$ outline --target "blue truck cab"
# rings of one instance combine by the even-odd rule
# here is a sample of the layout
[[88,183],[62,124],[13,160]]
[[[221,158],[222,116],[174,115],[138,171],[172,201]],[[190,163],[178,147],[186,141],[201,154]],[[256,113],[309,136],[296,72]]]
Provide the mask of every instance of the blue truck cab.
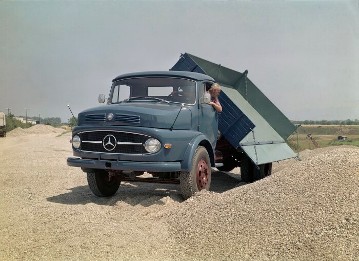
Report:
[[209,189],[211,181],[211,167],[215,167],[215,150],[218,133],[218,114],[209,103],[207,89],[214,83],[214,79],[207,75],[193,72],[177,71],[159,71],[155,72],[142,72],[126,74],[114,78],[109,97],[105,105],[83,111],[78,115],[78,125],[73,130],[72,137],[73,157],[69,157],[67,161],[68,165],[81,168],[86,172],[89,186],[93,193],[98,196],[110,196],[115,194],[122,180],[143,181],[141,177],[144,172],[152,174],[152,178],[145,178],[152,182],[164,182],[179,183],[183,197],[188,198],[198,191],[204,189]]

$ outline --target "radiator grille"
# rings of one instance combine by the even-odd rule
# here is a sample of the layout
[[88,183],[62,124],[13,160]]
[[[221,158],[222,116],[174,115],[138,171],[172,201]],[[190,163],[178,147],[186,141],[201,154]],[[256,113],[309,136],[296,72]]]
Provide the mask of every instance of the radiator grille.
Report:
[[86,121],[95,122],[101,121],[101,122],[105,121],[105,113],[101,113],[103,114],[89,114],[85,115],[85,119]]
[[[115,131],[95,131],[91,132],[83,132],[78,134],[82,140],[80,149],[84,151],[98,152],[113,153],[136,154],[144,154],[149,153],[145,150],[144,145],[145,141],[151,137],[136,133],[121,132]],[[113,136],[116,140],[116,145],[114,149],[110,151],[104,147],[104,143],[107,142],[109,135]],[[106,137],[106,141],[104,142],[105,137]],[[111,142],[114,143],[112,138]]]
[[115,114],[115,120],[117,123],[138,124],[140,123],[140,117],[138,116],[129,115],[121,114]]
[[[112,122],[116,124],[123,124],[128,125],[139,124],[140,122],[140,117],[135,115],[119,114],[114,114],[114,118],[107,122]],[[97,114],[89,114],[85,115],[85,121],[88,122],[105,122],[106,120],[106,114],[104,113],[99,113]]]

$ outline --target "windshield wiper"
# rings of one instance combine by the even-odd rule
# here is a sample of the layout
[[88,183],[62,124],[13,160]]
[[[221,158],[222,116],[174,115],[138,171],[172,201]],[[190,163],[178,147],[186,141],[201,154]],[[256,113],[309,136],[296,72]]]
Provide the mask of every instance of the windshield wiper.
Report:
[[139,100],[144,100],[157,101],[161,102],[170,103],[170,101],[167,101],[167,100],[155,97],[143,96],[139,96],[135,97],[131,97],[123,101],[127,102]]

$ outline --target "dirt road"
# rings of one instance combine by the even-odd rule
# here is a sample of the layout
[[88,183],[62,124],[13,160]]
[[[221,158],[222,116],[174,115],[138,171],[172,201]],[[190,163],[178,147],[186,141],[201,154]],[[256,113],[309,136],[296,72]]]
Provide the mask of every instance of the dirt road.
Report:
[[60,135],[61,130],[44,127],[27,132],[17,130],[0,141],[0,260],[359,260],[359,149],[354,147],[321,149],[303,153],[303,160],[284,162],[275,166],[277,170],[271,177],[252,184],[241,186],[239,174],[230,176],[219,172],[214,173],[212,192],[202,193],[195,197],[183,202],[176,185],[133,183],[123,183],[115,196],[111,198],[98,198],[92,195],[87,185],[86,176],[80,169],[68,167],[65,159],[71,155],[70,134]]

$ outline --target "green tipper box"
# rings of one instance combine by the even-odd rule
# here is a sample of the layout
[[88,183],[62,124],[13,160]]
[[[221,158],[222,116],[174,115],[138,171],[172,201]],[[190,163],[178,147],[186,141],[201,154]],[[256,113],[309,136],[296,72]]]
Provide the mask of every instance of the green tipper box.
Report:
[[[239,142],[225,135],[226,139],[236,148],[240,147],[257,165],[290,158],[297,156],[286,143],[287,138],[294,132],[296,128],[284,114],[247,78],[247,71],[241,73],[217,64],[208,61],[190,54],[186,53],[180,56],[178,62],[169,70],[178,71],[192,71],[206,74],[212,77],[222,86],[222,90],[234,105],[249,118],[255,127],[243,138]],[[221,125],[219,122],[219,128],[221,131]],[[228,102],[226,99],[222,101]]]

